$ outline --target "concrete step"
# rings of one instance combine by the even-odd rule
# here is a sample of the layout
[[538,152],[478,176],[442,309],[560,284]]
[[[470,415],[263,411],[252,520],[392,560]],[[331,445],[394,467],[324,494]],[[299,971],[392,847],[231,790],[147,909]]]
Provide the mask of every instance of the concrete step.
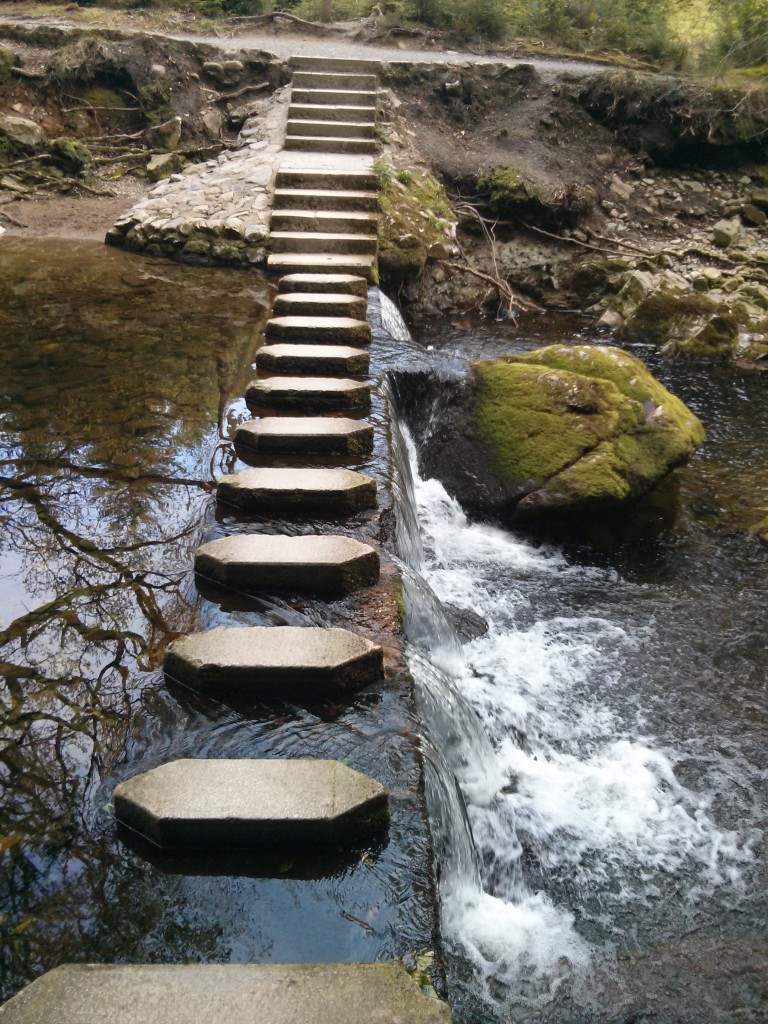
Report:
[[333,254],[376,254],[379,239],[376,235],[333,232],[310,231],[308,232],[279,230],[270,232],[269,243],[272,253],[313,253],[318,251]]
[[244,534],[215,540],[200,547],[195,556],[195,571],[198,576],[224,586],[249,592],[333,594],[344,594],[377,583],[380,573],[379,554],[373,548],[350,537],[328,535],[280,536]]
[[277,626],[223,627],[187,635],[172,642],[165,651],[164,671],[167,676],[202,694],[212,696],[235,691],[252,699],[271,698],[289,699],[296,696],[320,697],[357,691],[367,685],[380,681],[383,676],[383,652],[380,646],[355,633],[339,628]]
[[320,104],[316,103],[306,104],[291,103],[288,112],[288,119],[357,122],[376,122],[376,106],[347,105],[343,104]]
[[374,191],[360,191],[325,189],[276,189],[273,198],[273,210],[295,209],[306,210],[353,211],[379,213],[379,194]]
[[272,254],[268,257],[267,264],[270,273],[285,275],[310,273],[313,277],[325,272],[332,276],[343,275],[363,276],[369,283],[375,279],[375,257],[371,255],[350,255],[313,252],[315,253],[286,253]]
[[299,292],[295,293],[281,292],[274,301],[273,314],[277,317],[289,315],[346,317],[361,320],[366,319],[367,307],[367,297],[331,292],[315,293]]
[[345,515],[377,507],[376,484],[372,478],[350,470],[311,468],[302,469],[286,468],[257,468],[225,476],[218,482],[217,493],[218,500],[245,513],[291,515]]
[[377,60],[367,59],[295,55],[290,58],[290,64],[294,71],[317,71],[331,73],[337,72],[364,73],[377,75],[381,70],[381,62]]
[[312,412],[325,411],[341,411],[369,408],[371,403],[371,386],[358,381],[344,378],[326,377],[299,377],[278,376],[251,381],[246,390],[246,401],[250,407]]
[[338,417],[290,417],[278,416],[251,420],[238,427],[234,437],[235,444],[245,449],[267,455],[349,455],[360,456],[370,454],[373,448],[374,434],[372,425],[362,421]]
[[293,88],[308,88],[376,91],[378,85],[378,78],[377,74],[354,72],[308,70],[298,70],[293,72],[292,83]]
[[[115,817],[122,824],[164,849],[297,847],[305,842],[348,845],[386,825],[389,817],[389,797],[386,787],[337,761],[308,759],[210,759],[178,759],[119,783],[114,792]],[[197,634],[199,657],[211,659],[210,668],[230,670],[232,666],[207,647],[208,634]],[[228,641],[237,669],[254,655],[237,647],[244,638]],[[282,661],[294,663],[304,645],[298,637],[296,650]],[[319,666],[325,665],[328,655],[320,649],[312,653]],[[249,633],[249,629],[228,631],[232,633]],[[263,632],[280,633],[280,628]]]
[[256,366],[262,369],[277,373],[296,374],[315,374],[328,377],[333,376],[363,375],[368,373],[370,362],[369,352],[349,346],[286,344],[265,345],[256,355]]
[[365,278],[348,274],[330,274],[296,273],[283,276],[278,282],[277,286],[280,293],[306,293],[315,294],[327,292],[332,292],[353,294],[362,297],[368,297],[368,284]]
[[295,188],[331,190],[378,191],[379,179],[375,171],[366,169],[362,170],[333,169],[313,167],[288,167],[278,169],[275,182],[277,188],[297,189]]
[[370,324],[366,321],[348,317],[285,316],[273,318],[266,323],[265,334],[268,339],[300,343],[335,344],[350,345],[354,347],[369,343],[372,337]]
[[374,1019],[377,1024],[450,1024],[451,1017],[448,1005],[424,994],[416,980],[399,963],[369,963],[361,964],[227,964],[151,965],[75,964],[61,966],[43,975],[14,996],[2,1009],[2,1024],[171,1024],[252,1024],[262,1016],[255,1008],[268,1008],[268,1024],[357,1024]]
[[353,137],[371,139],[375,138],[375,125],[373,121],[367,122],[350,122],[289,118],[287,125],[287,134],[291,136],[338,136],[349,138]]
[[374,153],[378,151],[378,142],[374,139],[338,137],[317,137],[297,135],[287,135],[284,141],[284,151],[299,151],[325,153]]
[[354,211],[298,209],[277,209],[273,210],[271,221],[271,230],[295,232],[320,231],[326,233],[354,233],[375,234],[378,229],[378,213]]
[[377,92],[373,90],[293,88],[291,94],[291,102],[297,104],[343,105],[350,106],[377,106]]

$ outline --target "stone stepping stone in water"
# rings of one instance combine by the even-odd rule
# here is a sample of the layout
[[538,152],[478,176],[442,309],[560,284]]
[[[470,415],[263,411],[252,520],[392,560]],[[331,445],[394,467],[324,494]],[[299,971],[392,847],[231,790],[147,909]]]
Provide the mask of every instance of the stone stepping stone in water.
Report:
[[268,256],[267,264],[269,272],[286,275],[291,275],[295,273],[334,273],[348,275],[363,276],[366,281],[373,281],[374,275],[375,258],[371,255],[344,255],[332,253],[316,252],[312,253],[274,253]]
[[280,515],[302,514],[307,515],[342,515],[377,508],[376,482],[368,476],[346,469],[303,468],[256,468],[225,476],[218,482],[217,499],[245,513]]
[[267,417],[247,422],[238,427],[234,437],[235,444],[266,455],[366,455],[372,453],[374,438],[373,427],[366,423],[348,418],[330,417]]
[[291,374],[298,373],[309,373],[327,375],[364,375],[368,373],[370,362],[370,355],[367,351],[347,346],[323,346],[280,343],[266,346],[257,351],[256,364],[260,369]]
[[368,306],[367,297],[331,292],[314,293],[306,292],[282,292],[276,297],[273,307],[273,316],[278,317],[294,315],[305,316],[322,316],[341,317],[359,320],[365,320]]
[[320,410],[337,411],[369,408],[371,403],[371,385],[344,378],[298,377],[271,377],[253,381],[248,385],[245,398],[249,406],[279,409],[305,410],[313,412]]
[[339,317],[283,316],[270,319],[266,325],[265,332],[266,338],[281,341],[292,341],[301,343],[336,344],[357,346],[370,343],[372,337],[371,326],[367,321],[349,317]]
[[383,676],[383,651],[379,645],[345,629],[320,627],[261,626],[257,627],[221,627],[188,635],[172,642],[165,651],[164,670],[168,677],[206,696],[217,696],[227,693],[254,699],[308,697],[317,698],[354,692],[369,684],[380,681]]
[[311,843],[349,844],[386,824],[389,816],[389,799],[386,787],[337,761],[306,759],[182,759],[165,764],[120,783],[114,791],[115,818],[121,823],[162,848],[288,847]]
[[145,965],[77,964],[60,966],[38,978],[6,1003],[2,1011],[3,1024],[182,1024],[251,1024],[268,1019],[270,1024],[389,1024],[450,1024],[451,1016],[448,1005],[423,993],[417,981],[398,963],[370,963],[362,964],[235,964]]
[[269,245],[272,253],[305,253],[326,252],[332,254],[375,254],[378,246],[378,238],[376,234],[371,234],[340,232],[327,232],[318,230],[304,231],[277,231],[270,232]]
[[301,292],[314,294],[326,292],[345,293],[367,298],[369,285],[366,278],[349,274],[315,273],[297,273],[285,275],[278,280],[278,289],[280,293],[297,293]]
[[343,594],[377,583],[380,573],[379,554],[373,548],[350,537],[329,535],[283,536],[246,534],[218,539],[201,546],[196,553],[195,571],[199,576],[224,586],[251,592],[255,591],[299,593]]

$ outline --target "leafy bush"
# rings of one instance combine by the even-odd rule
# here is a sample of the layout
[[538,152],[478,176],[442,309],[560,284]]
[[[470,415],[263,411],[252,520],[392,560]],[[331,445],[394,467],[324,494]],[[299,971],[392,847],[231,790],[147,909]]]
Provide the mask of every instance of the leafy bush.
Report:
[[727,60],[732,64],[743,67],[768,64],[768,0],[711,0],[716,21],[715,39],[713,49],[714,55]]

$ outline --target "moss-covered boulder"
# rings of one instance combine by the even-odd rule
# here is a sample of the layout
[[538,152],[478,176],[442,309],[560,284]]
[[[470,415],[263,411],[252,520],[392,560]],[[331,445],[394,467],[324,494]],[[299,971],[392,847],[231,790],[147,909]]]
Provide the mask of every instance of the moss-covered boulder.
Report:
[[17,63],[17,59],[13,51],[6,46],[0,45],[0,84],[10,81],[12,69]]
[[69,173],[79,173],[85,170],[93,161],[93,156],[88,147],[78,140],[70,138],[57,138],[50,143],[49,151],[51,155],[62,168]]
[[473,364],[470,378],[447,399],[443,385],[440,405],[446,411],[425,445],[425,468],[442,479],[449,490],[470,513],[511,518],[530,517],[549,512],[609,508],[645,493],[677,466],[686,462],[704,440],[704,428],[695,415],[652,376],[640,361],[618,349],[604,346],[554,345],[526,354]]
[[662,351],[667,355],[680,354],[694,358],[713,360],[731,359],[734,355],[739,344],[739,331],[737,318],[726,312],[712,317],[705,325],[686,338],[669,340]]
[[764,519],[750,528],[750,532],[768,545],[768,515]]

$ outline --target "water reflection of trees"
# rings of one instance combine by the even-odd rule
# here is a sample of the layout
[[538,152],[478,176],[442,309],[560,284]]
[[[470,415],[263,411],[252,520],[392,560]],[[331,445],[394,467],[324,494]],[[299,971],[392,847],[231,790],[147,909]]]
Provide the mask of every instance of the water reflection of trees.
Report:
[[[3,451],[0,460],[0,661],[2,665],[0,768],[4,793],[0,830],[5,906],[0,926],[7,934],[0,966],[10,991],[37,968],[43,948],[78,959],[83,933],[94,927],[94,900],[102,904],[98,928],[109,930],[111,872],[138,872],[132,863],[117,865],[106,836],[94,842],[95,799],[102,779],[113,775],[145,702],[158,698],[150,675],[169,636],[194,625],[196,608],[189,572],[210,488],[210,460],[230,397],[240,393],[261,331],[264,290],[259,278],[233,274],[223,276],[139,260],[92,245],[47,245],[44,251],[12,242],[4,252],[0,291],[0,428]],[[131,927],[154,927],[138,913]]]

